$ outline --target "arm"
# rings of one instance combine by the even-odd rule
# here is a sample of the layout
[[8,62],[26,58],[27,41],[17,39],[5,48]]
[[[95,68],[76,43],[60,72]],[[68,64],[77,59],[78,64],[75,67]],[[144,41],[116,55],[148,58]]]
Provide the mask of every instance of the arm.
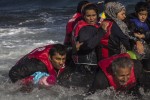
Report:
[[109,85],[109,84],[107,79],[105,75],[101,69],[100,69],[98,73],[97,73],[94,81],[88,92],[90,94],[96,93],[95,92],[96,90],[100,89],[103,90],[101,89],[105,89],[110,86]]
[[22,79],[27,77],[38,71],[44,72],[48,72],[46,67],[45,64],[40,61],[36,59],[30,59],[26,57],[22,58],[15,66],[13,66],[9,72],[9,76],[12,82],[15,82]]
[[79,52],[83,52],[81,53],[85,52],[89,52],[93,50],[100,42],[100,40],[105,33],[105,31],[101,28],[98,29],[93,26],[87,26],[83,27],[79,32],[79,35],[77,39],[79,42],[83,42],[83,43],[80,47]]
[[112,26],[111,31],[111,33],[114,37],[115,38],[119,40],[125,47],[127,50],[131,50],[129,39],[129,37],[124,34],[118,26],[118,25],[114,23]]

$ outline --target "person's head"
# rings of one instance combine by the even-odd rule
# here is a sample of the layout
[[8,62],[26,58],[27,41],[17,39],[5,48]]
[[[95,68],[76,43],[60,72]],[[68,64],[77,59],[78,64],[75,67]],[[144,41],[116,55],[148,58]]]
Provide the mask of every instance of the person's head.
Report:
[[87,3],[89,4],[84,5],[82,9],[82,15],[85,21],[89,24],[93,25],[97,23],[99,14],[98,8],[95,4],[91,3]]
[[122,58],[118,58],[112,62],[112,68],[113,74],[117,82],[121,85],[125,85],[128,81],[130,77],[131,73],[132,65],[133,67],[133,62],[130,58],[126,57],[120,57]]
[[110,2],[114,2],[118,0],[104,0],[104,2],[105,4]]
[[103,11],[113,19],[115,19],[124,20],[126,17],[126,9],[124,5],[118,2],[108,2],[105,6],[105,11]]
[[138,2],[135,6],[135,11],[138,18],[141,22],[145,22],[148,16],[148,4],[145,2]]
[[49,54],[49,58],[51,62],[54,67],[54,68],[59,69],[62,67],[64,67],[64,66],[66,59],[66,53],[67,51],[65,46],[61,44],[54,44],[53,48],[50,50]]
[[84,5],[90,2],[86,0],[83,0],[79,2],[77,6],[77,11],[75,12],[81,13],[81,10]]
[[150,0],[144,0],[148,3],[150,3]]

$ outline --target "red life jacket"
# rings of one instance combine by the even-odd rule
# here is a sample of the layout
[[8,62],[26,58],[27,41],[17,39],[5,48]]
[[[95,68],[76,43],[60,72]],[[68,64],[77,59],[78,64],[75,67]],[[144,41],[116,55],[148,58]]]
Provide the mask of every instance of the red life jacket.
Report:
[[79,13],[75,13],[73,16],[68,22],[66,26],[66,34],[64,42],[64,44],[66,44],[70,43],[71,45],[71,38],[73,29],[76,23],[76,21],[77,21],[81,18],[81,14]]
[[122,90],[131,88],[135,85],[136,81],[135,75],[134,72],[134,65],[131,70],[131,74],[130,78],[127,83],[123,86],[121,86],[117,84],[116,83],[113,77],[113,74],[111,70],[108,69],[111,69],[110,66],[113,61],[118,58],[123,57],[129,57],[130,59],[130,56],[126,53],[122,53],[124,54],[120,54],[113,56],[110,57],[100,61],[99,62],[98,64],[106,76],[109,82],[110,86],[111,86],[115,87],[113,88],[117,90],[117,89]]
[[107,32],[106,33],[102,38],[100,42],[102,45],[102,58],[106,58],[109,57],[108,46],[109,37],[111,33],[111,29],[113,22],[109,21],[107,21],[109,24],[107,28]]
[[[73,38],[76,38],[77,37],[79,32],[82,27],[90,25],[91,24],[89,24],[83,20],[80,21],[79,20],[75,27],[73,31]],[[95,26],[96,28],[100,28],[99,27],[96,23],[95,25],[91,25],[91,26]]]
[[43,62],[46,66],[50,75],[53,75],[57,77],[59,74],[60,73],[64,70],[64,67],[60,69],[58,73],[57,74],[51,62],[50,61],[49,56],[49,52],[53,46],[54,45],[48,45],[46,46],[37,48],[32,51],[28,54],[29,60],[31,58],[35,58]]
[[[78,36],[80,29],[86,26],[93,26],[97,28],[99,28],[99,25],[95,24],[96,25],[91,25],[84,21],[85,20],[82,20],[78,21],[78,22],[75,27],[72,33],[72,46],[74,46],[76,42],[76,39]],[[80,63],[80,58],[78,55],[74,55],[72,56],[74,63],[78,63],[79,65],[79,63],[81,64],[86,64],[86,62],[82,62]],[[90,62],[87,64],[92,64]],[[88,57],[86,57],[84,56],[86,58]],[[91,60],[91,62],[92,62],[92,61]],[[95,65],[95,64],[94,63],[94,65]],[[82,57],[83,57],[83,56],[82,56]]]
[[72,33],[74,26],[75,25],[73,25],[76,19],[82,16],[81,15],[80,13],[75,13],[72,18],[68,21],[66,28],[66,33]]

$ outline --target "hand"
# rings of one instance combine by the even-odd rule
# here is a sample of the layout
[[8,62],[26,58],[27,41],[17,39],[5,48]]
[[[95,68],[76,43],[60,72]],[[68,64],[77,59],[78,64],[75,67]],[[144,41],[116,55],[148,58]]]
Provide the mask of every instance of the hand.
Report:
[[102,21],[101,24],[102,29],[106,31],[107,31],[107,28],[109,24],[107,21]]
[[134,33],[134,36],[140,39],[145,38],[145,35],[143,34],[138,33]]
[[78,51],[80,47],[83,43],[84,42],[80,43],[78,40],[76,43],[76,50]]
[[144,54],[144,47],[142,43],[140,42],[142,41],[138,41],[136,42],[137,52],[140,54]]

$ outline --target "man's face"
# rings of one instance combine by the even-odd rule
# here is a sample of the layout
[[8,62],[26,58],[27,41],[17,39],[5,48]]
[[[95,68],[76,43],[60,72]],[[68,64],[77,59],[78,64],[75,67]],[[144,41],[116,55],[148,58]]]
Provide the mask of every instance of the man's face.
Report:
[[131,73],[131,68],[126,67],[124,68],[118,68],[116,73],[115,76],[115,77],[117,81],[120,85],[125,85],[128,81],[130,77]]
[[54,68],[59,69],[62,67],[64,67],[64,66],[66,59],[66,53],[65,55],[61,55],[58,53],[54,53],[56,54],[51,57],[50,58],[52,64]]

